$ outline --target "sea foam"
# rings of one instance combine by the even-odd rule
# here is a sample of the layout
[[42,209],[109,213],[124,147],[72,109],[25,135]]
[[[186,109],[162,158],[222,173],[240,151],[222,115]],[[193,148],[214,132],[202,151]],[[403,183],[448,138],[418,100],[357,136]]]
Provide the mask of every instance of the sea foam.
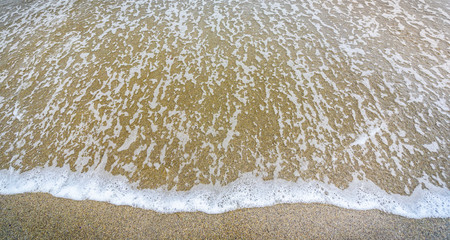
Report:
[[15,194],[33,192],[40,192],[49,193],[53,196],[78,200],[93,200],[107,202],[117,205],[128,205],[164,213],[199,211],[212,214],[216,214],[243,208],[264,207],[284,203],[321,203],[334,205],[343,208],[361,210],[378,209],[386,212],[411,218],[439,217],[444,218],[450,217],[450,190],[441,188],[429,184],[426,190],[419,187],[409,196],[387,193],[371,182],[367,181],[353,181],[348,188],[343,190],[331,185],[316,181],[303,181],[291,182],[281,179],[265,181],[248,173],[242,175],[235,181],[225,186],[215,185],[197,185],[188,191],[167,190],[162,187],[157,189],[137,189],[137,183],[129,183],[124,176],[114,176],[104,171],[92,173],[81,173],[73,172],[66,168],[47,167],[45,168],[36,168],[26,172],[20,173],[14,170],[0,170],[0,194]]

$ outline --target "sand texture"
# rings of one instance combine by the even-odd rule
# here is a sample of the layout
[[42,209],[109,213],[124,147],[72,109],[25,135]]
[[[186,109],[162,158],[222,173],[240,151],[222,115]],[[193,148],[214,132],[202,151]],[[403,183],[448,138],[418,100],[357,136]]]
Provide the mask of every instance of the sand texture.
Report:
[[270,207],[250,209],[243,209],[222,214],[188,213],[163,214],[152,211],[125,206],[118,206],[107,203],[92,201],[78,201],[56,198],[48,194],[35,193],[31,194],[7,195],[0,195],[0,239],[153,239],[301,239],[448,239],[450,235],[450,219],[410,219],[385,213],[378,210],[362,211],[349,210],[322,204],[284,204]]

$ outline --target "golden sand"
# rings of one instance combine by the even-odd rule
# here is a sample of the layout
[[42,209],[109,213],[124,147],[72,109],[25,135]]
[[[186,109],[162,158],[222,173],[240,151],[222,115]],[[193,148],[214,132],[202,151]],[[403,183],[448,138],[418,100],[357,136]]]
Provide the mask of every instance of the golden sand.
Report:
[[285,204],[262,208],[242,209],[222,214],[188,213],[163,214],[152,211],[126,206],[118,206],[107,203],[92,201],[79,201],[57,198],[47,194],[34,193],[14,195],[0,195],[0,239],[144,239],[281,239],[447,239],[450,235],[450,219],[411,219],[385,213],[378,210],[362,211],[350,210],[328,205],[318,204]]

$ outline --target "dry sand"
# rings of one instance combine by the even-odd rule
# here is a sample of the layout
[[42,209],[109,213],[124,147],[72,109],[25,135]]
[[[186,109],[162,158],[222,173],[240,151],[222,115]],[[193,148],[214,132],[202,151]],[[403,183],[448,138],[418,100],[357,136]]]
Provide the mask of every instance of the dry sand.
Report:
[[301,238],[314,239],[449,239],[450,233],[450,219],[410,219],[385,213],[377,210],[365,211],[348,210],[329,205],[317,204],[284,204],[265,208],[243,209],[222,214],[213,215],[202,213],[185,213],[163,214],[127,206],[120,206],[94,201],[78,201],[56,198],[48,194],[35,193],[31,194],[7,195],[0,195],[1,226],[0,239],[50,239],[111,239],[158,239],[165,238],[188,239],[234,239],[238,238],[249,239],[297,239]]

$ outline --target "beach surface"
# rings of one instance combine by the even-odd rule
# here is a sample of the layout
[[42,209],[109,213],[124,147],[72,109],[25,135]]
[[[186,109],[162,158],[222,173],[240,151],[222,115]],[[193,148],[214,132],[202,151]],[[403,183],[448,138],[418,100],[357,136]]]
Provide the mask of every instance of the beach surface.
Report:
[[186,212],[170,214],[164,214],[128,206],[118,206],[103,202],[89,201],[78,201],[53,197],[49,194],[37,193],[29,193],[14,195],[0,195],[0,239],[112,239],[165,239],[169,238],[186,239],[332,239],[448,239],[450,232],[450,222],[448,218],[444,219],[429,218],[425,219],[412,219],[385,213],[378,210],[360,211],[344,209],[330,205],[316,204],[283,204],[264,208],[242,209],[221,214],[190,213]]

